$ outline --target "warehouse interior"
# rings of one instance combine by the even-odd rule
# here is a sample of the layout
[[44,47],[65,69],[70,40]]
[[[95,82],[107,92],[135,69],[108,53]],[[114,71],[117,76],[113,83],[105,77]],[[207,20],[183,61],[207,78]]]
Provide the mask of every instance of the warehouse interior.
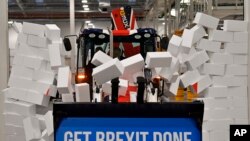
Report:
[[[9,78],[15,62],[14,60],[16,53],[17,44],[20,33],[16,27],[16,23],[33,23],[41,25],[54,24],[60,29],[60,37],[63,38],[68,35],[80,35],[83,29],[97,29],[110,30],[112,22],[111,14],[112,10],[125,6],[130,6],[133,10],[139,28],[153,28],[161,38],[166,37],[170,39],[180,31],[189,28],[193,28],[193,23],[197,13],[203,13],[219,19],[218,25],[215,30],[225,30],[225,24],[224,20],[234,20],[246,22],[248,27],[244,32],[245,36],[241,38],[240,35],[237,39],[244,42],[249,49],[250,45],[249,43],[250,21],[250,2],[247,0],[5,0],[0,2],[0,50],[0,140],[15,140],[6,136],[12,136],[19,137],[20,141],[26,136],[7,134],[5,119],[5,101],[4,90],[9,87]],[[229,52],[229,55],[238,56],[239,67],[235,63],[225,65],[226,70],[232,64],[232,72],[224,70],[227,78],[226,73],[236,73],[234,74],[229,74],[231,79],[214,81],[223,75],[218,75],[217,72],[209,72],[209,69],[203,70],[203,74],[209,74],[213,82],[209,87],[217,86],[216,82],[221,88],[223,84],[231,97],[226,100],[222,99],[226,96],[224,89],[217,93],[223,93],[221,97],[212,96],[212,99],[218,99],[217,103],[213,103],[211,99],[204,96],[206,92],[209,93],[209,91],[199,93],[196,99],[204,101],[205,105],[202,128],[202,141],[229,141],[229,127],[223,127],[232,124],[250,124],[250,92],[249,94],[250,78],[249,74],[250,66],[246,63],[250,61],[250,50],[246,48],[247,52],[239,53]],[[75,41],[76,37],[70,37],[72,47],[71,51],[66,51],[64,55],[65,64],[70,67],[71,72],[76,72],[77,48]],[[229,107],[219,107],[224,104],[225,105],[235,104],[236,106],[240,105],[241,110],[232,113],[242,115],[242,119],[232,116],[227,116],[226,110],[232,109]],[[206,30],[206,40],[213,33]],[[207,53],[210,58],[213,58],[213,53],[217,54],[213,50],[211,54]],[[55,139],[43,140],[39,137],[38,141],[51,141]],[[230,81],[235,80],[234,84],[229,83],[223,81]],[[201,47],[194,52],[202,52]],[[245,69],[242,75],[240,68]],[[221,41],[223,46],[228,43]],[[44,110],[39,105],[37,109]],[[238,30],[229,32],[243,32]],[[206,60],[205,63],[209,65],[210,62]],[[161,42],[160,39],[156,39],[156,42]],[[235,95],[240,92],[239,96]],[[241,61],[245,58],[245,62]],[[211,39],[217,41],[221,40]]]

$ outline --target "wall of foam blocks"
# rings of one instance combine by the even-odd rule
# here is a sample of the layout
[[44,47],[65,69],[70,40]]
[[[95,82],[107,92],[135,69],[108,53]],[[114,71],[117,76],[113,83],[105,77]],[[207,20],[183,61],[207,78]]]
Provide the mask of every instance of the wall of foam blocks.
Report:
[[[169,43],[168,51],[172,56],[172,60],[177,59],[180,64],[177,66],[179,70],[179,75],[174,83],[170,81],[169,93],[176,95],[179,86],[187,88],[188,87],[192,91],[199,94],[199,99],[204,101],[205,107],[203,126],[203,141],[229,141],[229,128],[231,124],[248,124],[248,107],[247,94],[248,86],[247,88],[248,42],[247,22],[241,21],[225,20],[223,30],[217,30],[219,19],[213,17],[202,13],[197,13],[194,20],[195,26],[189,30],[185,29],[182,37],[180,37],[173,35]],[[169,68],[162,68],[160,75],[165,79],[170,80],[168,76],[172,74],[168,71],[171,67]],[[205,31],[208,31],[206,36]]]
[[[204,98],[200,98],[205,102],[205,108],[203,126],[203,141],[229,141],[229,128],[231,124],[248,124],[248,115],[247,86],[247,68],[248,41],[247,22],[243,21],[239,21],[225,20],[223,30],[217,30],[205,24],[212,22],[214,18],[204,14],[199,13],[196,17],[194,21],[199,25],[206,27],[208,27],[209,32],[208,39],[203,39],[198,42],[196,46],[196,50],[206,50],[210,60],[200,66],[198,69],[201,75],[209,75],[212,81],[212,85],[211,85],[199,94],[204,95]],[[217,21],[214,21],[212,25],[216,24]]]
[[52,112],[47,112],[51,107],[50,97],[55,97],[57,90],[54,81],[56,78],[58,68],[64,66],[64,53],[62,40],[60,37],[60,29],[55,25],[50,24],[46,25],[42,25],[24,22],[18,30],[19,34],[18,35],[15,50],[11,49],[11,53],[14,57],[12,63],[11,73],[8,84],[8,88],[4,90],[5,98],[4,106],[5,108],[3,113],[5,120],[5,137],[7,141],[27,141],[34,140],[53,141],[53,123]]
[[[167,53],[148,53],[146,59],[146,67],[153,70],[157,68],[155,74],[167,79],[170,84],[169,92],[175,95],[179,86],[192,88],[190,89],[199,94],[205,105],[205,109],[203,127],[203,141],[229,141],[229,124],[245,124],[248,122],[247,91],[247,51],[248,43],[247,23],[243,21],[224,21],[224,30],[216,30],[219,19],[201,13],[197,13],[194,21],[197,25],[189,30],[184,30],[184,35],[181,37],[173,36],[170,41],[169,48]],[[52,85],[56,75],[58,72],[58,79],[61,79],[57,85],[58,90],[62,95],[63,101],[73,101],[71,79],[71,73],[69,68],[63,65],[64,52],[59,28],[54,25],[41,25],[29,23],[24,23],[23,27],[18,36],[16,47],[11,53],[14,57],[9,82],[9,88],[4,91],[6,97],[5,104],[5,119],[6,139],[12,141],[19,140],[40,140],[51,141],[53,134],[51,123],[52,116],[50,111],[48,111],[50,102],[49,100],[50,96],[55,96],[56,86]],[[119,61],[119,60],[107,58],[103,63],[99,57],[105,54],[95,54],[97,65],[92,76],[102,85],[114,77],[119,77],[131,81],[133,77],[124,74],[135,73],[140,73],[142,68],[145,64],[143,59]],[[114,76],[103,75],[114,70],[118,73]],[[86,91],[85,86],[77,86],[77,90],[82,91]],[[42,116],[36,107],[43,107],[44,111]],[[135,64],[139,64],[135,70],[128,69]],[[204,38],[208,30],[208,39]],[[24,135],[30,132],[34,133],[31,135]],[[126,89],[128,81],[124,87]],[[193,85],[197,85],[195,90]],[[78,101],[82,101],[79,97]]]

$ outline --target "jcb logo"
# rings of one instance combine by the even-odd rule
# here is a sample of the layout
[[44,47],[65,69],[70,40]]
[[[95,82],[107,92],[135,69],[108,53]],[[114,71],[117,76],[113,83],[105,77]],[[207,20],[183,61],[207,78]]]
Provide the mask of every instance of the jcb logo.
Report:
[[230,125],[230,141],[248,141],[250,136],[249,137],[250,132],[249,134],[250,130],[250,125]]

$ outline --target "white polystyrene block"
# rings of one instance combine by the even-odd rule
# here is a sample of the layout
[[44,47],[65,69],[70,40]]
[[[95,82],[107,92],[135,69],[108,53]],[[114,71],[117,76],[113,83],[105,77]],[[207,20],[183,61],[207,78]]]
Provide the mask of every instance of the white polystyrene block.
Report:
[[225,51],[226,53],[237,54],[248,54],[248,44],[246,43],[225,43],[224,45]]
[[248,119],[234,119],[234,124],[240,125],[244,125],[249,124]]
[[79,83],[81,84],[76,84],[75,86],[76,98],[76,102],[90,102],[90,88],[88,83]]
[[199,25],[201,25],[211,29],[216,29],[218,25],[219,21],[219,19],[203,13],[197,12],[195,18],[193,22]]
[[53,97],[56,97],[57,91],[57,87],[55,85],[51,85],[48,91],[45,95]]
[[58,70],[58,77],[57,86],[58,90],[61,94],[66,93],[71,93],[72,91],[71,78],[72,78],[70,69],[67,65],[67,67],[60,67]]
[[15,135],[6,135],[5,137],[5,141],[25,141],[25,135],[24,134],[20,135],[13,134]]
[[179,52],[178,56],[182,54],[182,55],[185,54],[189,54],[189,53],[191,49],[190,47],[180,46],[179,48]]
[[18,126],[11,124],[5,124],[4,126],[5,134],[12,135],[24,135],[25,133],[24,132],[24,128],[22,126]]
[[187,56],[192,56],[196,54],[197,53],[199,52],[193,47],[191,48],[190,49],[187,54],[189,55]]
[[137,102],[137,93],[135,92],[130,92],[130,102],[134,103]]
[[247,43],[248,41],[248,32],[234,32],[234,42],[240,42]]
[[57,44],[59,46],[60,50],[60,55],[62,56],[66,56],[67,52],[65,49],[63,42],[63,39],[61,38],[58,40],[53,40],[52,39],[51,44]]
[[60,52],[60,44],[55,44],[56,43],[52,44],[49,44],[48,48],[49,50],[49,56],[51,68],[54,70],[56,70],[60,67],[64,65],[63,64]]
[[245,97],[246,99],[247,95],[247,86],[238,86],[240,87],[236,86],[238,87],[228,87],[227,95],[230,97]]
[[224,20],[224,26],[223,30],[226,31],[234,31],[238,32],[236,31],[243,31],[241,32],[246,31],[248,30],[248,22],[246,21],[232,20]]
[[229,127],[229,125],[233,123],[233,120],[231,119],[220,119],[218,120],[210,120],[203,123],[204,128],[210,131],[215,130],[229,130],[230,125]]
[[235,65],[226,65],[225,74],[226,75],[240,76],[244,76],[248,74],[247,67],[247,65],[239,65],[233,64]]
[[33,83],[34,87],[35,88],[30,88],[29,90],[39,93],[39,94],[48,95],[50,87],[51,87],[51,84],[41,82],[33,81],[34,85]]
[[63,39],[61,37],[58,41],[56,40],[52,40],[51,44],[58,44],[60,48],[60,55],[62,56],[66,56],[66,54],[67,52],[63,43]]
[[11,77],[18,77],[27,79],[31,80],[33,79],[33,75],[34,71],[33,69],[21,66],[17,66],[13,65],[11,71]]
[[19,43],[23,43],[26,44],[28,40],[28,35],[23,33],[19,33],[17,39],[18,44]]
[[112,86],[111,81],[109,81],[103,84],[102,85],[103,92],[106,94],[111,94],[111,88]]
[[23,22],[22,32],[26,34],[36,35],[42,37],[44,37],[45,33],[45,27],[46,26],[37,24],[31,23]]
[[194,70],[192,71],[188,71],[180,76],[180,79],[184,87],[188,87],[188,86],[193,84],[199,80],[200,78],[200,72],[199,74],[198,70]]
[[210,87],[206,90],[205,95],[206,93],[206,97],[213,97],[217,98],[224,97],[224,98],[229,96],[229,92],[228,94],[229,90],[228,92],[228,87],[224,86],[216,86],[214,87]]
[[248,117],[248,112],[247,107],[243,109],[241,108],[235,108],[231,109],[231,114],[232,118],[237,119],[247,119]]
[[171,67],[170,65],[170,67],[162,68],[160,72],[159,73],[160,76],[168,80],[169,82],[172,78],[173,74],[179,70],[180,63],[178,58],[172,57]]
[[210,135],[208,131],[202,131],[202,141],[210,141],[209,135]]
[[[123,79],[119,79],[119,95],[124,96],[125,96],[127,91],[128,85],[128,81]],[[102,89],[105,94],[111,94],[112,92],[112,86],[111,81],[109,81],[107,82],[102,85]]]
[[52,71],[56,74],[58,74],[58,71],[55,71],[51,69],[51,66],[49,62],[45,61],[43,62],[42,63],[40,69],[42,71]]
[[31,46],[43,48],[47,48],[48,46],[48,42],[47,38],[43,37],[41,37],[33,35],[28,35],[28,37],[27,44]]
[[62,102],[74,102],[73,94],[63,94],[61,95],[62,97]]
[[233,97],[232,100],[232,106],[233,108],[248,109],[248,102],[247,97]]
[[206,51],[200,51],[202,52],[198,52],[188,58],[187,61],[188,67],[189,67],[193,70],[205,63],[209,60],[209,56],[207,55]]
[[46,111],[44,112],[43,110],[42,114],[36,114],[35,116],[39,121],[39,123],[41,131],[45,130],[46,129],[45,118],[44,120],[44,115],[48,110],[46,106]]
[[13,61],[13,65],[18,65],[19,66],[23,64],[24,57],[20,55],[15,55]]
[[202,73],[212,75],[224,75],[225,73],[225,65],[223,64],[207,63],[205,63],[202,67]]
[[48,135],[48,131],[46,129],[42,131],[41,139],[37,141],[54,141],[54,134]]
[[247,84],[247,77],[243,77],[231,76],[214,76],[212,77],[213,83],[213,85],[216,86],[246,86]]
[[23,64],[25,66],[29,68],[35,69],[36,70],[40,68],[43,61],[44,60],[40,58],[30,57],[24,57]]
[[30,80],[26,79],[13,76],[12,75],[9,79],[8,86],[11,87],[26,89],[34,88],[35,86],[32,80]]
[[20,100],[31,103],[44,106],[48,106],[48,105],[50,98],[49,96],[46,96],[43,94],[32,91],[27,90],[23,89],[15,88],[8,88],[7,90],[7,94],[5,95],[8,99],[9,98]]
[[213,41],[228,42],[232,42],[234,37],[233,32],[222,31],[220,30],[212,30],[209,34],[209,39],[213,40]]
[[122,78],[127,79],[129,79],[130,80],[133,74],[138,72],[142,71],[145,65],[143,57],[142,58],[141,54],[136,54],[138,55],[135,55],[126,59],[122,60],[121,63],[122,64],[124,68],[124,72],[122,76]]
[[170,86],[169,90],[172,94],[177,95],[177,93],[179,86],[180,82],[180,78],[179,76],[175,82],[170,84]]
[[112,57],[109,56],[102,51],[98,51],[97,54],[96,52],[91,62],[93,64],[96,66],[102,65],[103,64],[113,59],[112,58]]
[[61,56],[62,66],[66,66],[66,60],[65,56]]
[[53,117],[52,111],[48,111],[44,116],[46,127],[47,132],[48,136],[49,136],[54,133],[54,130]]
[[205,76],[201,76],[199,80],[195,83],[197,89],[195,90],[194,91],[199,94],[200,93],[211,85],[212,85],[212,81],[210,77],[208,76],[210,75],[203,75]]
[[204,28],[202,26],[196,25],[192,28],[191,29],[192,33],[193,31],[193,37],[192,42],[193,44],[196,43],[201,39],[202,39],[203,36],[205,36],[206,32]]
[[211,131],[210,134],[210,140],[213,141],[229,141],[229,136],[230,138],[229,131],[230,130],[213,130],[215,131]]
[[9,124],[21,127],[23,127],[23,118],[24,120],[25,116],[20,115],[16,113],[3,113],[3,116],[5,120],[5,124]]
[[234,59],[233,56],[234,55],[222,53],[213,53],[209,55],[210,59],[211,64],[212,63],[219,64],[233,64],[234,61],[232,60]]
[[43,61],[41,58],[34,57],[30,57],[26,56],[17,55],[14,57],[13,64],[13,65],[22,66],[23,66],[34,69],[36,70],[40,68]]
[[93,69],[93,71],[92,75],[95,80],[98,84],[102,84],[115,78],[119,77],[123,74],[124,70],[124,68],[121,63],[117,58],[113,59],[112,60],[105,63]]
[[172,57],[170,53],[168,52],[148,52],[146,56],[146,60],[145,61],[147,65],[148,68],[165,67],[169,67],[171,65]]
[[46,37],[52,41],[59,41],[60,39],[61,30],[60,29],[57,25],[53,24],[46,24],[45,26],[46,28],[45,33]]
[[248,56],[246,55],[233,55],[233,63],[236,64],[240,64],[244,65],[248,64]]
[[119,79],[119,95],[121,96],[125,96],[127,91],[128,85],[128,81],[123,79]]
[[152,79],[156,78],[154,77],[159,77],[159,74],[162,68],[152,68],[151,71],[152,75]]
[[16,22],[14,22],[13,25],[14,30],[18,33],[20,34],[22,31],[22,25],[23,27],[22,23]]
[[8,83],[8,86],[16,88],[18,88],[32,91],[33,92],[38,93],[44,95],[47,93],[51,85],[51,84],[35,81],[30,80],[18,77],[15,77],[11,76]]
[[167,51],[171,53],[171,55],[175,56],[176,58],[178,54],[179,53],[182,40],[182,38],[178,36],[174,35],[173,35],[169,42],[168,49]]
[[33,80],[37,81],[38,82],[49,84],[53,84],[53,82],[55,78],[55,73],[51,71],[47,71],[35,70],[33,74]]
[[28,103],[23,101],[19,101],[12,99],[5,99],[4,104],[4,112],[16,113],[20,115],[26,116],[30,116],[35,115],[36,111],[36,108],[34,104]]
[[38,48],[30,46],[26,44],[20,44],[18,49],[17,50],[17,54],[20,55],[26,56],[29,57],[39,58],[44,60],[49,61],[49,52],[47,48]]
[[179,77],[179,73],[178,72],[174,72],[176,73],[173,73],[172,77],[169,82],[172,83],[176,82],[177,78]]
[[184,53],[179,53],[177,57],[179,59],[180,63],[180,64],[184,64],[185,63],[187,58],[188,58],[188,54]]
[[26,141],[31,141],[36,139],[40,139],[41,135],[40,125],[39,124],[39,120],[37,118],[33,117],[28,117],[24,119],[23,122],[24,128],[26,139]]
[[17,49],[16,50],[17,54],[20,55],[32,57],[38,57],[39,53],[38,50],[39,49],[31,46],[30,46],[26,43],[20,43]]
[[214,52],[221,52],[221,42],[211,41],[206,39],[202,39],[198,42],[197,47],[199,49],[203,49],[207,51]]
[[183,40],[181,44],[182,46],[191,48],[192,44],[193,44],[192,41],[192,31],[188,29],[184,29],[184,31],[182,37]]
[[158,102],[158,94],[156,93],[158,93],[157,89],[155,89],[155,93],[152,93],[150,89],[150,93],[149,91],[147,97],[147,102],[149,102],[150,104],[150,102],[154,103]]
[[201,38],[202,40],[202,37],[204,37],[206,33],[203,27],[198,25],[195,26],[191,29],[190,30],[186,29],[185,28],[182,36],[182,39],[183,37],[182,43],[181,45],[185,47],[187,47],[191,48],[193,44],[197,43]]
[[204,114],[204,120],[212,120],[225,119],[232,118],[231,115],[230,110],[226,109],[228,108],[224,108],[218,109],[220,108],[216,109],[211,109],[207,108],[209,109],[205,109]]

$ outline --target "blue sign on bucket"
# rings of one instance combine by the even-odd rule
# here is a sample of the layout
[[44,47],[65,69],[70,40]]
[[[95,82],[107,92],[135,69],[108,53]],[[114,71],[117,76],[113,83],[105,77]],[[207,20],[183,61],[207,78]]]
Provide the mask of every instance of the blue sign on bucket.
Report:
[[56,132],[56,141],[201,141],[201,133],[196,123],[193,119],[189,118],[105,118],[98,118],[64,118],[61,122]]

